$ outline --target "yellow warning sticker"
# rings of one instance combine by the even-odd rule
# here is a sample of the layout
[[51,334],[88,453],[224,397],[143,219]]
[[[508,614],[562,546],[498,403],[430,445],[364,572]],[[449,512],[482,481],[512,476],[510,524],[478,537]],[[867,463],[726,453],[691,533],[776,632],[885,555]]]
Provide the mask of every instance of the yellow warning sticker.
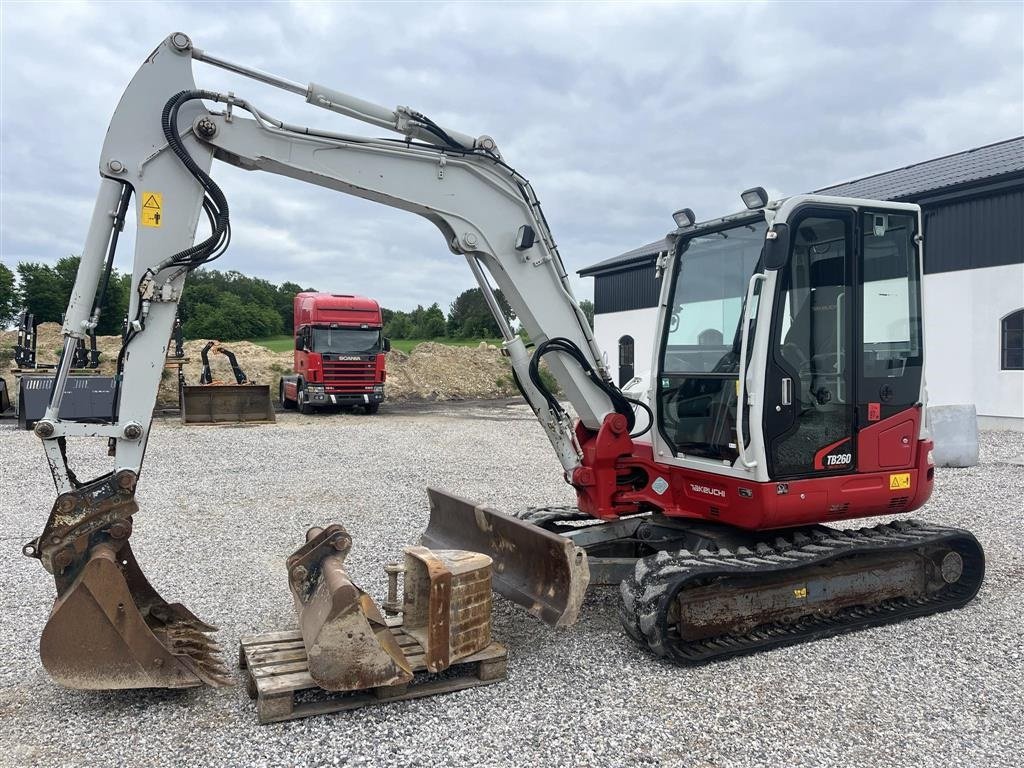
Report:
[[808,592],[806,587],[800,587],[802,588],[797,588],[793,590],[794,596],[798,599],[806,599]]
[[891,474],[889,480],[889,490],[909,490],[911,487],[911,477],[910,473],[898,473],[896,474]]
[[141,214],[141,225],[149,227],[160,227],[163,219],[162,194],[158,192],[143,192],[141,196],[142,203]]

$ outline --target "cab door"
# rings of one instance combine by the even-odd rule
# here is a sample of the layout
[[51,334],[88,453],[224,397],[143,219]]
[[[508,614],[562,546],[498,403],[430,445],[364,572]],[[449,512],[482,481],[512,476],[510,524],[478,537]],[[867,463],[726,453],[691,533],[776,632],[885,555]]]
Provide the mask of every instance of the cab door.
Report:
[[773,480],[848,472],[856,465],[854,373],[852,364],[855,263],[853,212],[848,209],[809,207],[798,211],[790,220],[791,243],[788,263],[778,271],[765,380],[763,426],[769,474]]

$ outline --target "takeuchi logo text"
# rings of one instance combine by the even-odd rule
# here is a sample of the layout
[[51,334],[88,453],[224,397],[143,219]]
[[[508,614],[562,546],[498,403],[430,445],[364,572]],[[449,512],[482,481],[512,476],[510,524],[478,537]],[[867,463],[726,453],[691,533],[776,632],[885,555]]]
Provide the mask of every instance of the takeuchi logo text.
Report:
[[716,497],[725,498],[727,493],[724,490],[694,483],[690,483],[691,490],[697,493]]

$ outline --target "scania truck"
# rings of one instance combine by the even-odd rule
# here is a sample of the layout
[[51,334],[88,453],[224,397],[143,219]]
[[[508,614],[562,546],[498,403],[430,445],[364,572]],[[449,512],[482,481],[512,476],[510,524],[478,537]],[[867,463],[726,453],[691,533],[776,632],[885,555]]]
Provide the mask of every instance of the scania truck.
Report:
[[307,414],[322,408],[359,406],[368,414],[377,413],[384,398],[384,385],[386,377],[385,354],[390,348],[389,341],[382,335],[382,314],[377,301],[361,296],[312,292],[301,292],[294,297],[294,374],[283,376],[279,388],[279,400],[284,409],[296,409]]

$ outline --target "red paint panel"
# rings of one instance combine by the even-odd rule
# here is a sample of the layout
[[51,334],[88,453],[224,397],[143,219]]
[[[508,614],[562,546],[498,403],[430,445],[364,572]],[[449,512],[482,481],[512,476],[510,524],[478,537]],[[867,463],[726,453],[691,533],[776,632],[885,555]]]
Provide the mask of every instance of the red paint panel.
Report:
[[[911,461],[897,473],[909,476],[909,489],[904,484],[894,488],[893,471],[887,470],[834,475],[782,482],[758,483],[717,474],[656,463],[650,443],[634,443],[626,433],[624,418],[612,413],[597,434],[577,425],[577,437],[583,449],[583,461],[570,478],[577,491],[580,510],[606,520],[651,509],[670,517],[713,520],[753,531],[913,511],[925,503],[932,492],[932,479],[927,455],[932,446],[931,441],[914,440]],[[877,425],[881,431],[904,426],[905,420],[917,425],[920,413],[914,409]],[[892,432],[902,442],[903,429]],[[664,491],[659,494],[654,489],[655,484]],[[693,489],[714,489],[720,493]],[[872,455],[877,462],[877,447]],[[877,446],[877,437],[869,444]]]
[[913,460],[914,447],[917,430],[915,421],[908,419],[884,431],[878,436],[878,458],[880,466],[886,468],[900,468],[909,466]]
[[892,416],[860,429],[857,436],[857,468],[860,473],[908,467],[914,463],[916,447],[920,430],[921,409],[915,406]]

